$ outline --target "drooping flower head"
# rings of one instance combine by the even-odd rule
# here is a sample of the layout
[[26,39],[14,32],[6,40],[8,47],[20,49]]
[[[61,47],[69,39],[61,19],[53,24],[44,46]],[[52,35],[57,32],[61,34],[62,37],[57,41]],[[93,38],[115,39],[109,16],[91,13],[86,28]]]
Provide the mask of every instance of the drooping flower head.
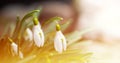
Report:
[[37,44],[38,47],[42,47],[44,44],[44,36],[43,32],[41,28],[41,26],[37,18],[35,16],[33,19],[34,24],[33,29],[33,38],[36,46]]
[[[23,55],[21,51],[19,49],[18,51],[18,46],[15,42],[14,43],[12,39],[8,38],[11,43],[11,50],[13,51],[13,55],[19,55],[19,56],[22,60],[23,56]],[[19,52],[19,53],[18,54],[18,52]]]
[[66,50],[67,46],[66,41],[66,39],[60,29],[60,25],[58,23],[56,26],[56,33],[54,41],[54,46],[55,50],[59,52],[60,53],[61,53]]
[[28,28],[25,30],[25,32],[24,36],[25,40],[32,41],[33,39],[32,31]]

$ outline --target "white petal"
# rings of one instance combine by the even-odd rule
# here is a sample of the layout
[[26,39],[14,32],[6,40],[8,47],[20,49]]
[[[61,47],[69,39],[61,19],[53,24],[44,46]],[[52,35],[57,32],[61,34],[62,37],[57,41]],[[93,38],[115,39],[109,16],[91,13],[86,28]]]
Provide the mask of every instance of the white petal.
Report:
[[25,32],[26,32],[25,37],[24,35],[25,40],[27,40],[32,41],[33,39],[32,31],[28,28],[27,28]]
[[39,34],[41,39],[41,46],[45,45],[44,44],[44,35],[42,30],[41,29]]
[[61,31],[57,31],[54,41],[54,46],[56,50],[57,51],[61,53],[64,49],[65,52],[67,46],[65,37],[64,36]]
[[33,27],[34,29],[39,31],[41,28],[39,24],[38,25],[34,25]]
[[54,46],[55,50],[59,52],[60,53],[62,53],[63,49],[62,51],[62,44],[61,40],[59,36],[59,34],[56,34],[54,41]]
[[33,35],[35,44],[39,47],[44,45],[44,36],[43,32],[39,26],[37,25],[33,27]]
[[55,50],[59,52],[60,54],[63,50],[61,38],[61,33],[58,31],[56,34],[54,41],[54,46]]
[[63,50],[65,51],[67,47],[66,39],[61,31],[57,32],[59,33],[63,42],[62,41]]
[[33,35],[34,39],[34,41],[37,46],[40,47],[41,45],[41,40],[39,34],[39,32],[33,32],[34,37]]
[[18,45],[13,42],[11,45],[11,49],[12,48],[14,53],[17,55],[18,53]]
[[23,54],[20,50],[19,55],[19,56],[22,60],[23,58]]
[[67,45],[65,37],[63,36],[62,40],[63,38],[62,46],[63,44],[63,50],[65,51],[67,47]]

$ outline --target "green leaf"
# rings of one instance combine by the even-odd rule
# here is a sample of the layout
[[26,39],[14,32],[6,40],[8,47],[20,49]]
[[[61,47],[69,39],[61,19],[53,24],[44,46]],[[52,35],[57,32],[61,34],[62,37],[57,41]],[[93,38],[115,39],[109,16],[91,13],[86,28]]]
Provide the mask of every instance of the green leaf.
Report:
[[34,14],[40,12],[40,10],[35,10],[25,15],[21,21],[23,22],[24,21],[30,17],[34,16]]
[[[39,13],[41,11],[39,10],[35,10],[25,15],[21,21],[19,26],[20,26],[18,31],[20,31],[17,33],[21,35],[22,34],[22,30],[25,30],[23,28],[24,24],[28,23],[24,21],[31,17],[34,17],[36,13]],[[33,22],[31,20],[28,21]],[[22,25],[23,25],[23,26],[22,27]]]
[[[52,22],[50,23],[49,24],[45,29],[45,33],[48,33],[56,30],[55,26],[56,28],[56,22]],[[70,25],[72,22],[73,21],[69,20],[67,21],[63,24],[61,24],[61,31],[65,31]]]
[[46,21],[41,25],[44,26],[47,24],[52,23],[50,22],[55,22],[63,20],[63,18],[59,17],[55,17],[51,18]]
[[84,34],[94,30],[94,28],[87,28],[89,29],[85,29],[81,31],[75,31],[66,35],[66,37],[68,41],[68,45],[69,45],[77,41],[78,40],[80,40]]
[[64,31],[69,27],[72,22],[72,20],[69,20],[67,21],[63,24],[61,26],[61,30]]

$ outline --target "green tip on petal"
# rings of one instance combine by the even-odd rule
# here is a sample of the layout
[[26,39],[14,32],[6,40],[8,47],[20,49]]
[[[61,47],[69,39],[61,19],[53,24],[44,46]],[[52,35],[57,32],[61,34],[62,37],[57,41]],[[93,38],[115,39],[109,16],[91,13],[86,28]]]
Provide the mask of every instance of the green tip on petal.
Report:
[[35,16],[33,19],[34,25],[38,25],[39,21]]
[[60,26],[58,23],[56,26],[56,30],[59,31],[61,27]]

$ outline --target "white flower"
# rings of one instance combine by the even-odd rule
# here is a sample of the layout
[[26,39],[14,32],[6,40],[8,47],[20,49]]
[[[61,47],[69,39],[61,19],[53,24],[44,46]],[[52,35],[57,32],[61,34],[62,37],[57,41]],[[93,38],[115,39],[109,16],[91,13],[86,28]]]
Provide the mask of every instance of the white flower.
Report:
[[13,42],[12,41],[11,46],[12,49],[16,56],[18,53],[18,45]]
[[59,52],[60,53],[61,53],[66,50],[67,46],[66,41],[66,39],[60,30],[60,26],[59,25],[55,26],[57,27],[56,30],[57,30],[56,35],[54,41],[54,46],[55,50]]
[[35,25],[33,27],[33,38],[35,43],[38,47],[42,47],[44,44],[44,35],[40,25],[37,19],[34,19],[34,23]]
[[22,60],[23,56],[23,54],[20,50],[19,53],[19,54],[18,53],[18,45],[14,43],[16,42],[13,42],[13,40],[9,38],[8,38],[11,43],[11,49],[14,55],[16,55],[20,55],[19,56]]
[[[12,49],[14,54],[17,55],[18,55],[18,45],[13,42],[11,43],[11,47]],[[23,55],[21,51],[19,51],[19,56],[22,60],[23,56]]]
[[24,36],[25,40],[27,40],[32,41],[33,39],[32,31],[28,28],[25,30],[25,35]]

